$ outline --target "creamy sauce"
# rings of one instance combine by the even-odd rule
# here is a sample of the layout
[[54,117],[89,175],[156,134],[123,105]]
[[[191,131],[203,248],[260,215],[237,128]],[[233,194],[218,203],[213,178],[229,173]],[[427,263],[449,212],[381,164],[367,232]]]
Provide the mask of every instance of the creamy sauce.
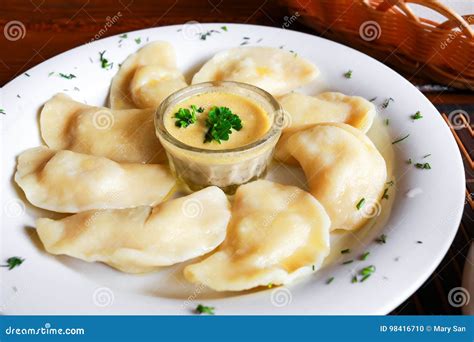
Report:
[[[180,103],[165,114],[164,121],[165,128],[173,137],[189,146],[212,150],[218,150],[235,148],[247,145],[258,140],[270,129],[271,123],[266,111],[256,102],[248,98],[236,94],[217,92],[207,92],[189,98]],[[242,128],[238,131],[232,129],[232,133],[227,141],[221,140],[220,145],[217,141],[213,141],[204,143],[204,138],[207,131],[206,120],[208,117],[209,110],[215,106],[220,107],[227,107],[235,114],[239,116],[242,122]],[[181,108],[186,108],[190,109],[191,105],[204,108],[204,112],[197,114],[197,122],[188,126],[185,128],[176,126],[176,121],[175,114]]]

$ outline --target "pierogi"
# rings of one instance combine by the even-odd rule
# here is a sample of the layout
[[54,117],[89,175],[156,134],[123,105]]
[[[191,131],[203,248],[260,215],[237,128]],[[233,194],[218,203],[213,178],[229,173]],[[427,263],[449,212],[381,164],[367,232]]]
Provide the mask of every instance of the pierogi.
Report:
[[163,41],[156,41],[146,45],[130,56],[123,63],[118,72],[112,80],[109,99],[111,109],[157,108],[164,98],[172,93],[187,86],[183,74],[177,69],[176,62],[176,55],[174,49],[171,44]]
[[285,112],[285,119],[283,132],[275,151],[275,158],[288,164],[297,164],[296,160],[291,156],[287,148],[287,143],[292,134],[317,123],[330,122],[344,123],[352,126],[365,133],[369,130],[373,122],[376,112],[375,106],[370,101],[358,96],[350,96],[335,92],[326,92],[314,96],[310,96],[298,93],[292,93],[278,99]]
[[167,165],[143,164],[121,164],[102,157],[98,157],[65,150],[57,151],[44,147],[37,147],[24,152],[19,156],[15,181],[25,193],[26,197],[33,205],[45,209],[58,212],[73,213],[93,209],[102,209],[125,208],[147,205],[155,205],[161,202],[174,186],[176,182]]
[[252,84],[265,90],[275,96],[279,96],[287,93],[310,82],[317,76],[319,72],[316,66],[310,62],[295,54],[281,49],[266,47],[239,47],[219,52],[207,62],[203,66],[194,76],[192,80],[193,84],[205,82],[222,81],[234,81]]
[[75,101],[65,94],[58,94],[46,102],[41,112],[40,119],[41,135],[46,144],[52,149],[61,150],[66,149],[82,153],[105,157],[118,162],[145,163],[154,162],[159,163],[166,160],[166,154],[155,134],[153,109],[142,109],[112,110],[107,108],[90,106]]
[[207,253],[216,248],[226,237],[226,227],[230,218],[229,203],[224,193],[218,187],[208,187],[191,195],[167,201],[155,207],[143,206],[130,209],[100,210],[86,211],[58,220],[39,218],[36,223],[38,235],[48,253],[57,255],[64,254],[90,262],[103,262],[124,272],[133,273],[149,272],[161,266],[166,266],[185,261]]
[[216,252],[200,262],[187,266],[184,271],[185,278],[194,283],[203,284],[217,291],[238,291],[271,284],[277,285],[290,283],[294,278],[318,269],[329,252],[329,234],[330,220],[323,207],[313,196],[297,187],[283,185],[264,180],[260,180],[240,186],[237,190],[232,208],[232,218],[229,225],[226,239]]
[[335,123],[322,123],[295,133],[288,139],[288,148],[291,154],[299,163],[303,169],[312,194],[321,202],[331,219],[331,230],[339,229],[354,230],[361,227],[368,219],[377,215],[381,209],[380,202],[387,176],[385,161],[370,139],[365,136],[361,131],[347,124]]

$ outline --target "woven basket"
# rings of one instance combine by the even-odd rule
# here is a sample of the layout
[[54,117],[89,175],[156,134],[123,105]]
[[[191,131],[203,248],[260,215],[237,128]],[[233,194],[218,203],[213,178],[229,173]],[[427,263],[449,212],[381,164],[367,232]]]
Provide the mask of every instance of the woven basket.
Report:
[[[284,3],[309,26],[325,37],[348,44],[373,56],[387,64],[393,65],[411,76],[423,76],[434,81],[451,87],[474,90],[474,31],[470,25],[474,25],[474,14],[461,16],[448,7],[435,0],[285,0]],[[438,23],[416,16],[407,4],[411,2],[427,7],[438,12],[447,18],[446,22]]]

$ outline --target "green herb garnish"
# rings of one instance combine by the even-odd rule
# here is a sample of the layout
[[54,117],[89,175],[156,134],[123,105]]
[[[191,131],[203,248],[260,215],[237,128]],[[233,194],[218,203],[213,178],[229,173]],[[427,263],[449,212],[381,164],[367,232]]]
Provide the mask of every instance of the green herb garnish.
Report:
[[405,162],[408,164],[412,164],[412,159],[410,158]]
[[24,74],[25,76],[30,77],[30,75],[29,74],[25,72]]
[[341,254],[347,254],[351,252],[351,251],[348,247],[347,249],[341,250]]
[[72,79],[77,77],[75,75],[70,73],[70,74],[59,73],[59,76],[67,79]]
[[196,113],[201,113],[205,110],[201,107],[198,108],[194,105],[190,105],[191,110],[186,108],[179,108],[178,112],[175,113],[173,117],[177,119],[175,125],[178,127],[185,128],[189,126],[190,124],[194,124],[197,120],[197,116]]
[[375,266],[371,265],[369,266],[368,266],[364,268],[360,271],[360,275],[364,276],[369,274],[373,274],[371,273],[375,272]]
[[1,267],[8,267],[9,270],[11,270],[16,267],[21,265],[24,261],[25,260],[19,257],[11,257],[7,259],[7,264],[5,265],[1,265]]
[[394,99],[390,97],[390,98],[384,100],[384,101],[381,106],[382,106],[383,109],[387,108],[392,100],[393,102],[394,100]]
[[426,158],[430,156],[431,156],[431,154],[427,154],[425,155],[421,158]]
[[353,276],[351,282],[352,283],[357,283],[358,282],[357,277],[358,276]]
[[387,119],[389,118],[385,119],[385,125],[388,126],[389,124],[389,119]]
[[206,40],[207,38],[208,37],[212,35],[210,34],[216,33],[220,33],[219,31],[215,30],[209,30],[209,31],[201,33],[198,33],[199,36],[201,40]]
[[410,134],[407,134],[407,135],[392,142],[392,144],[395,144],[400,142],[404,140],[409,137]]
[[113,63],[110,63],[104,56],[104,55],[106,51],[105,50],[101,52],[99,52],[99,56],[102,68],[107,70],[112,68],[113,67]]
[[121,35],[120,34],[119,38],[124,39],[128,38],[128,34],[126,33],[125,33]]
[[354,260],[352,259],[350,260],[344,261],[342,264],[344,265],[353,263]]
[[415,114],[411,115],[411,118],[414,120],[418,120],[423,118],[423,117],[420,112],[421,111],[417,111]]
[[54,71],[48,73],[48,77],[52,76],[54,73]]
[[344,77],[349,79],[352,78],[352,70],[348,70],[345,74],[344,72]]
[[431,169],[431,165],[428,163],[416,163],[415,166],[416,168],[423,169]]
[[5,115],[6,115],[5,110],[4,109],[0,109],[0,114]]
[[200,314],[205,314],[214,315],[214,312],[215,308],[213,307],[208,306],[204,306],[200,304],[199,304],[196,309],[196,312]]
[[221,28],[222,30],[227,32],[228,30],[227,26],[221,26]]
[[137,43],[135,44],[140,44],[141,42],[141,38],[139,37],[137,38],[136,38],[133,40]]
[[419,240],[417,242],[418,244],[422,244],[423,242]]
[[385,188],[382,196],[381,199],[387,199],[388,201],[389,197],[388,192],[388,188]]
[[227,141],[232,133],[232,129],[239,131],[243,126],[240,117],[232,112],[229,108],[225,107],[217,107],[215,106],[210,109],[208,116],[206,120],[206,126],[209,128],[206,134],[205,133],[204,143],[213,141],[214,140],[220,144],[222,140]]
[[333,277],[329,277],[331,278],[327,279],[326,284],[330,284],[335,278]]
[[370,102],[374,102],[377,98],[378,97],[373,97],[373,98],[368,101]]
[[385,244],[386,242],[386,238],[388,237],[384,234],[383,234],[379,236],[375,241],[381,244]]
[[359,210],[364,206],[365,202],[365,198],[361,198],[363,199],[360,199],[358,203],[356,205],[357,210]]
[[370,252],[366,252],[364,253],[360,256],[360,260],[364,260],[363,261],[367,259],[367,258],[370,254]]

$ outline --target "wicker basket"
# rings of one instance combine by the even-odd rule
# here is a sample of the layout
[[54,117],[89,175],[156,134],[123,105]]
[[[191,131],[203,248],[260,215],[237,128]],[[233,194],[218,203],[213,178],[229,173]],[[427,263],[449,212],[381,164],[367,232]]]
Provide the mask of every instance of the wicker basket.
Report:
[[[451,9],[435,0],[288,0],[282,1],[301,17],[303,22],[325,37],[348,44],[373,56],[387,64],[393,65],[411,76],[424,76],[436,82],[452,87],[474,90],[474,30],[469,26],[474,24],[474,15],[460,16]],[[437,23],[427,19],[417,17],[406,3],[410,2],[425,6],[440,13],[448,19],[442,23]]]

